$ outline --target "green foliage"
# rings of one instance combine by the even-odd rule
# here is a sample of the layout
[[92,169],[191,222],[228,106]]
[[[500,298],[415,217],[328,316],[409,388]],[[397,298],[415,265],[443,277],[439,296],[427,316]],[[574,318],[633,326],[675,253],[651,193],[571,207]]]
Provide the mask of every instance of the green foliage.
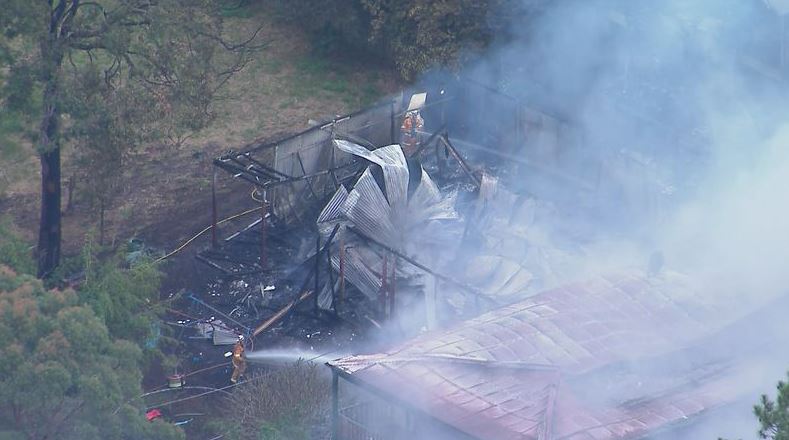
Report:
[[[235,44],[225,40],[221,11],[223,2],[211,0],[100,0],[88,2],[65,0],[32,3],[27,0],[5,0],[0,22],[0,98],[14,118],[25,117],[38,122],[22,126],[35,127],[38,133],[29,135],[47,161],[42,163],[43,191],[42,218],[48,223],[40,227],[39,274],[49,274],[59,264],[60,216],[58,193],[61,185],[59,158],[62,146],[76,147],[81,179],[102,210],[106,208],[128,154],[137,144],[163,139],[167,144],[181,146],[192,133],[208,125],[214,117],[211,105],[221,86],[248,62],[253,44]],[[14,127],[9,115],[0,127]]]
[[184,433],[171,425],[163,423],[147,423],[142,410],[127,403],[140,394],[140,362],[142,355],[140,348],[132,342],[113,339],[101,319],[94,314],[91,308],[81,305],[74,291],[46,290],[41,282],[26,276],[19,276],[6,267],[0,267],[0,428],[24,433],[28,440],[52,438],[65,439],[181,439]]
[[373,54],[368,39],[370,32],[369,26],[370,20],[369,14],[365,10],[360,0],[279,0],[275,2],[277,12],[285,18],[301,26],[310,34],[313,48],[318,54],[323,55],[334,52],[343,53],[358,51],[367,51]]
[[92,240],[88,239],[82,256],[86,280],[80,285],[78,293],[81,300],[93,309],[95,313],[105,324],[113,337],[133,341],[142,346],[151,336],[154,323],[158,322],[156,305],[159,298],[159,290],[162,274],[152,262],[144,259],[127,268],[123,267],[124,254],[118,254],[100,262],[96,257]]
[[762,395],[760,404],[754,406],[754,412],[760,423],[759,436],[764,439],[781,440],[789,440],[789,383],[780,380],[777,385],[777,395],[776,400],[771,400],[767,395]]
[[485,47],[492,39],[487,19],[490,8],[497,6],[494,0],[453,0],[437,2],[426,0],[397,1],[393,0],[362,0],[363,5],[372,17],[370,40],[382,44],[390,54],[404,78],[410,78],[422,71],[433,66],[443,66],[456,67],[468,53]]
[[369,80],[365,78],[363,87],[359,87],[357,79],[358,74],[352,66],[330,61],[327,57],[320,55],[310,55],[300,59],[295,63],[296,70],[292,77],[293,85],[289,95],[296,99],[304,99],[314,96],[329,96],[336,97],[344,101],[348,106],[359,107],[371,104],[379,95],[379,89]]
[[31,246],[13,232],[9,221],[5,220],[0,220],[0,265],[4,265],[9,267],[18,273],[29,274],[35,274],[36,268],[32,255]]
[[306,28],[312,35],[313,45],[321,52],[365,51],[368,55],[383,54],[398,70],[404,78],[409,79],[432,67],[438,66],[454,68],[458,67],[469,57],[489,45],[495,36],[504,37],[506,29],[514,16],[522,16],[538,8],[540,1],[526,2],[519,0],[446,0],[442,1],[424,0],[280,0],[283,14]]

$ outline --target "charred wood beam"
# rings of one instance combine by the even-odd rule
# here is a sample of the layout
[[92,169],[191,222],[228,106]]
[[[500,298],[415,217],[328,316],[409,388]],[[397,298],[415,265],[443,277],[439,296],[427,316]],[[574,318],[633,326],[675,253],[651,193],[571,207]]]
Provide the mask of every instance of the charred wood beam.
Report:
[[258,186],[272,180],[280,180],[280,177],[273,176],[258,172],[257,170],[252,169],[244,163],[233,158],[230,158],[226,160],[215,160],[214,163],[218,167],[223,169],[236,177],[240,177]]
[[193,295],[189,295],[189,299],[201,305],[218,314],[228,320],[240,326],[249,332],[250,328],[238,321],[221,311],[201,300]]
[[473,182],[478,190],[481,184],[480,180],[474,175],[472,170],[463,157],[462,157],[449,140],[447,135],[445,134],[440,137],[440,138],[444,144],[448,149],[450,153],[458,162],[461,168]]
[[314,294],[314,291],[308,291],[303,293],[287,304],[281,309],[254,329],[251,336],[254,338],[267,329],[285,317],[294,307]]
[[232,272],[224,276],[225,279],[236,279],[248,276],[260,274],[261,273],[265,271],[261,268],[257,268],[252,270],[241,272]]
[[275,174],[262,169],[258,169],[254,163],[247,164],[242,161],[236,156],[234,157],[232,156],[227,159],[236,164],[240,167],[246,172],[256,177],[261,177],[270,180],[283,180],[283,178]]
[[233,273],[229,270],[204,257],[203,256],[198,254],[195,257],[197,260],[202,262],[213,268],[218,270],[223,273],[227,275],[232,275]]
[[213,251],[207,251],[203,253],[202,252],[202,256],[209,259],[221,260],[230,262],[234,263],[252,265],[257,264],[257,259],[248,259],[240,258],[236,256],[232,256],[226,253],[219,252]]
[[[306,170],[304,166],[303,161],[301,157],[300,152],[296,152],[296,157],[300,166],[301,172],[302,170],[302,175],[307,175]],[[312,183],[312,180],[308,178],[307,180],[306,178],[307,186],[315,199],[315,200],[319,200],[319,198],[314,190]]]
[[359,164],[355,161],[348,164],[342,165],[333,169],[327,169],[306,175],[301,176],[293,177],[287,180],[274,181],[266,183],[260,186],[268,188],[275,187],[285,184],[289,184],[310,179],[321,176],[325,175],[341,170],[353,167]]
[[437,138],[443,133],[441,132],[445,132],[446,124],[443,124],[440,128],[430,135],[428,139],[420,145],[420,147],[414,152],[413,156],[416,157],[426,148]]
[[246,153],[242,155],[248,160],[254,164],[272,174],[277,175],[283,178],[291,178],[292,176],[277,170],[275,168],[268,166],[257,160],[252,157],[250,153]]
[[256,186],[263,187],[265,182],[262,182],[258,179],[254,179],[249,176],[245,169],[236,166],[223,161],[218,159],[214,161],[214,165],[228,172],[236,177],[241,178]]

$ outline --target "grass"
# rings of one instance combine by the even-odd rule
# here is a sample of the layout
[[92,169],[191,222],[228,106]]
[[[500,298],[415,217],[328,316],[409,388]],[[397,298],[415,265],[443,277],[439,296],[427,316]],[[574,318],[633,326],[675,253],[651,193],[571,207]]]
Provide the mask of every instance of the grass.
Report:
[[294,65],[296,71],[291,86],[291,95],[298,97],[318,96],[328,99],[338,99],[349,107],[362,107],[373,102],[382,94],[376,83],[377,75],[358,70],[358,66],[352,66],[331,61],[322,55],[310,54],[298,60]]
[[241,0],[234,4],[223,7],[220,10],[221,15],[225,18],[248,19],[257,16],[263,9],[262,1]]
[[0,146],[0,197],[2,197],[12,184],[26,177],[26,167],[21,164],[30,159],[33,153],[28,143],[25,139],[25,122],[23,117],[14,112],[0,112],[0,138],[2,143]]

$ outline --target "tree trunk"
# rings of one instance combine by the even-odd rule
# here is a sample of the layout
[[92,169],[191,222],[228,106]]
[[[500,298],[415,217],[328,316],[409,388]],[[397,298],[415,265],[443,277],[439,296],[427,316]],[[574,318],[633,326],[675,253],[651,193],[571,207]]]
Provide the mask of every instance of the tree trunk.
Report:
[[57,46],[57,29],[54,25],[50,27],[49,39],[41,43],[45,66],[44,74],[45,86],[43,97],[43,111],[39,134],[39,143],[38,148],[41,166],[41,206],[39,232],[37,251],[38,269],[39,278],[49,275],[59,265],[61,241],[61,160],[60,156],[59,133],[60,112],[58,105],[59,73],[63,57],[62,53]]
[[61,231],[61,175],[60,148],[55,148],[50,151],[40,153],[42,193],[41,197],[41,211],[38,246],[38,277],[44,277],[51,273],[54,268],[58,266],[60,257]]

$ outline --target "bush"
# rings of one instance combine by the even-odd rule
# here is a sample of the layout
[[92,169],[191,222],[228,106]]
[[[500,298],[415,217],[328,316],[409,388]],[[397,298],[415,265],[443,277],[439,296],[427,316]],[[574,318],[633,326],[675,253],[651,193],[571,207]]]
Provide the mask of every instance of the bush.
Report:
[[13,232],[10,222],[3,219],[0,223],[0,265],[4,265],[9,267],[18,273],[34,275],[36,272],[35,262],[32,255],[32,245],[26,242]]
[[303,27],[312,37],[313,47],[321,51],[337,51],[362,50],[371,55],[384,53],[386,59],[393,64],[404,78],[409,79],[432,67],[459,67],[465,59],[489,45],[495,36],[502,36],[513,18],[528,15],[539,9],[540,1],[523,2],[519,0],[450,0],[438,2],[427,0],[274,0],[279,7],[280,14]]
[[59,439],[111,438],[122,440],[183,439],[183,431],[169,424],[147,422],[142,408],[130,404],[131,399],[141,394],[141,349],[131,342],[112,338],[106,327],[90,308],[81,304],[76,293],[71,290],[47,290],[40,281],[28,276],[19,276],[6,267],[0,265],[0,431],[5,430],[5,438],[13,438],[12,432],[22,432],[28,440]]
[[326,420],[329,411],[330,381],[321,374],[321,366],[300,361],[280,370],[264,374],[254,375],[243,385],[236,387],[227,407],[227,417],[232,425],[241,428],[228,435],[228,439],[249,440],[303,440],[314,438],[311,434],[315,426]]

